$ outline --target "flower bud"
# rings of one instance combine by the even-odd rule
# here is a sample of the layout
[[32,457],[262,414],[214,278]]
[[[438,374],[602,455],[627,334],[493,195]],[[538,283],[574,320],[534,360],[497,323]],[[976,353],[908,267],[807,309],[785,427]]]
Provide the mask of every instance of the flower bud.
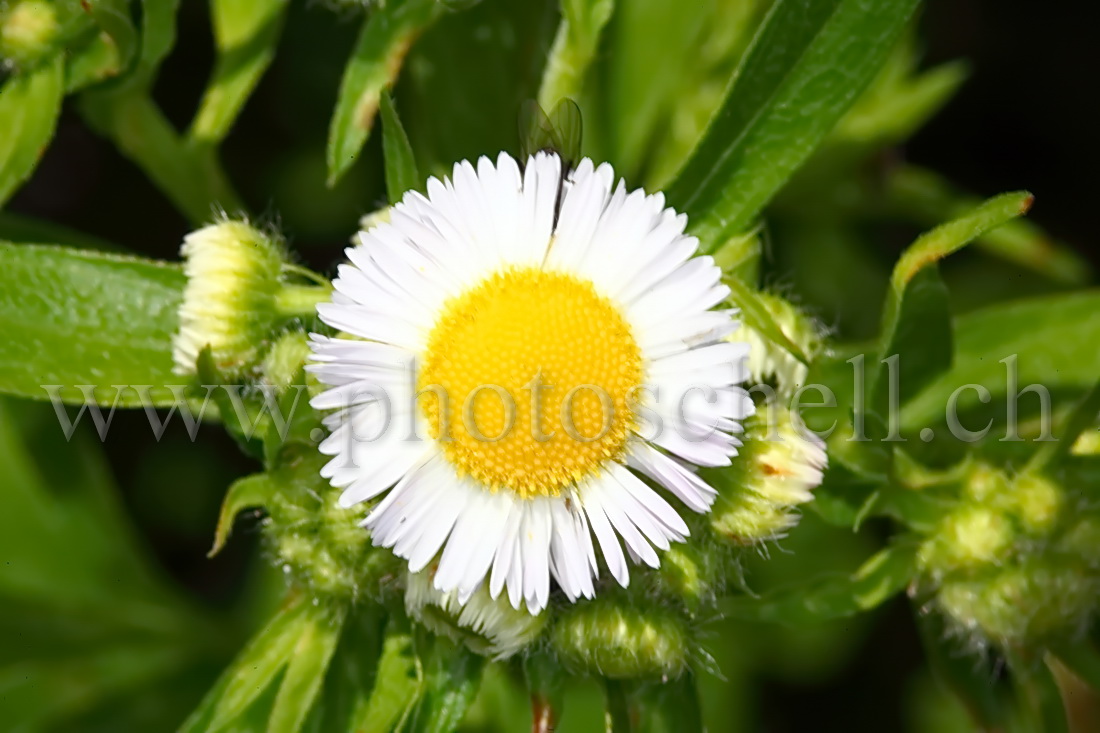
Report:
[[[762,383],[773,379],[779,395],[792,396],[805,383],[809,368],[786,350],[743,322],[739,328],[727,337],[728,341],[749,343],[747,365],[752,383]],[[800,310],[788,301],[771,293],[761,292],[756,294],[757,300],[768,312],[782,333],[808,357],[812,358],[821,351],[823,339],[820,327]]]
[[1094,611],[1100,595],[1100,579],[1069,558],[1030,557],[1019,563],[992,569],[975,579],[946,582],[940,589],[937,602],[951,622],[967,631],[979,634],[1004,646],[1039,642],[1073,633],[1084,624]]
[[463,603],[456,591],[444,593],[433,586],[434,565],[420,572],[407,574],[405,604],[407,613],[433,632],[463,643],[473,652],[496,659],[506,659],[538,639],[545,625],[547,614],[532,615],[524,608],[514,609],[505,597],[491,598],[486,584],[482,583]]
[[44,56],[50,51],[60,32],[60,25],[55,8],[52,3],[41,0],[19,0],[8,5],[0,4],[0,60],[16,66],[22,66],[36,61]]
[[596,674],[616,679],[647,677],[674,677],[679,675],[687,665],[691,644],[685,621],[670,612],[655,606],[644,609],[621,605],[613,599],[599,598],[593,601],[578,604],[565,609],[553,629],[551,639],[553,647],[567,666],[580,673]]
[[982,505],[964,504],[943,519],[934,534],[922,545],[919,555],[919,561],[923,569],[935,578],[957,570],[971,568],[984,564],[996,564],[1012,547],[1015,538],[1011,521],[1001,512]]
[[302,448],[288,458],[283,466],[270,473],[276,489],[265,505],[268,516],[264,524],[264,532],[277,563],[289,577],[319,597],[353,600],[363,597],[378,598],[385,585],[391,583],[401,565],[389,551],[371,546],[370,535],[362,529],[363,507],[343,509],[337,503],[339,492],[331,488],[320,475],[320,468],[328,459],[311,449]]
[[299,331],[291,331],[283,334],[274,342],[263,360],[262,367],[263,374],[267,382],[280,389],[284,389],[291,384],[311,353],[308,339],[304,333]]
[[174,340],[174,357],[177,374],[193,374],[200,351],[209,345],[215,366],[223,372],[235,372],[254,364],[277,319],[276,298],[279,291],[283,256],[281,244],[272,237],[244,222],[225,220],[188,234],[181,249],[187,281],[180,313],[180,329]]
[[1044,534],[1050,532],[1058,522],[1063,504],[1063,490],[1057,485],[1044,477],[1032,474],[1025,474],[1015,478],[1007,495],[1008,505],[1025,530],[1034,534]]
[[746,424],[745,440],[740,455],[731,467],[715,472],[714,483],[719,489],[719,495],[711,512],[711,524],[716,532],[738,544],[751,544],[780,537],[798,521],[797,506],[813,499],[812,490],[821,483],[827,460],[824,442],[813,433],[795,426],[786,411],[777,411],[775,425],[767,426],[768,413],[751,418]]

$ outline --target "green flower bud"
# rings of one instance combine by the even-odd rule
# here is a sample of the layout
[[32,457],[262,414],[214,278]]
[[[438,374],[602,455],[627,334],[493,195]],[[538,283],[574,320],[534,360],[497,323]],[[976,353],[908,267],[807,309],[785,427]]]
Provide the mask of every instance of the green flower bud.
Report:
[[712,482],[720,491],[710,515],[712,527],[720,535],[738,544],[749,544],[779,538],[798,521],[797,506],[812,500],[812,490],[821,483],[827,460],[824,443],[814,433],[795,427],[786,411],[777,411],[776,424],[770,427],[766,424],[767,414],[747,420],[744,443],[741,454],[732,466],[711,473]]
[[986,464],[977,464],[971,469],[963,488],[963,496],[977,503],[991,503],[998,502],[1007,493],[1010,482],[1008,477],[1005,473]]
[[280,322],[300,316],[312,316],[317,303],[330,297],[330,291],[325,287],[296,285],[284,282],[286,274],[298,269],[286,264],[282,242],[273,235],[259,230],[246,222],[225,220],[188,234],[181,249],[187,281],[180,311],[180,329],[174,338],[173,351],[176,373],[183,375],[194,374],[198,354],[209,345],[215,368],[226,373],[241,373],[255,366]]
[[280,389],[284,389],[290,385],[311,353],[307,336],[303,332],[293,331],[281,335],[274,343],[263,360],[262,369],[266,381]]
[[1037,642],[1074,633],[1093,612],[1100,594],[1100,579],[1068,558],[1047,558],[1031,557],[1019,564],[993,570],[975,579],[946,582],[939,591],[938,604],[952,622],[966,631],[979,634],[1004,646]]
[[510,657],[536,640],[544,628],[547,614],[532,615],[523,607],[515,610],[505,597],[491,598],[487,585],[483,583],[462,603],[457,592],[442,593],[433,586],[434,566],[417,573],[407,575],[405,603],[407,613],[433,632],[463,643],[473,652],[498,659]]
[[353,600],[363,597],[379,598],[386,586],[393,585],[402,564],[387,550],[371,546],[369,533],[360,526],[365,512],[362,507],[344,509],[337,505],[339,491],[332,489],[320,475],[320,468],[329,459],[310,449],[301,448],[285,464],[270,473],[275,488],[265,506],[268,516],[264,524],[264,532],[277,563],[289,577],[319,597]]
[[1011,486],[1007,496],[1008,504],[1015,515],[1026,530],[1036,534],[1050,532],[1058,522],[1064,502],[1064,492],[1058,485],[1043,477],[1031,474],[1018,476]]
[[34,62],[49,52],[59,35],[60,27],[56,10],[51,2],[40,0],[20,0],[6,6],[0,5],[0,60],[19,66]]
[[617,679],[648,677],[676,677],[686,668],[691,648],[690,638],[684,619],[658,607],[640,608],[624,606],[612,599],[598,599],[565,608],[551,633],[552,646],[566,665],[579,673],[595,674]]
[[693,611],[698,609],[713,597],[715,590],[711,579],[713,559],[706,557],[696,544],[674,544],[662,554],[661,564],[658,570],[658,586],[684,602],[687,607]]
[[[751,381],[758,383],[774,380],[779,395],[790,396],[805,384],[808,371],[807,367],[787,351],[749,326],[743,324],[726,339],[735,342],[745,342],[749,344],[747,363]],[[784,335],[811,359],[822,350],[823,343],[822,331],[817,323],[788,301],[774,294],[762,292],[755,297],[768,312]]]
[[932,536],[921,547],[918,559],[923,569],[936,577],[958,570],[972,568],[985,564],[997,564],[1012,548],[1015,536],[1011,522],[1000,511],[983,506],[967,504],[960,507],[946,516]]

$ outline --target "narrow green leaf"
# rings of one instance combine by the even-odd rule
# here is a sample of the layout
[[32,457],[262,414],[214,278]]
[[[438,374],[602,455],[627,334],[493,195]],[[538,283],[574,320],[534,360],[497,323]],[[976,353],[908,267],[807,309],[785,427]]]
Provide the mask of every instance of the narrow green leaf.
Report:
[[96,23],[112,40],[118,51],[124,67],[128,66],[137,53],[139,46],[139,37],[129,12],[129,0],[86,0],[85,8]]
[[213,152],[198,154],[188,146],[150,98],[140,90],[120,93],[110,90],[87,92],[81,99],[81,111],[92,128],[114,142],[121,153],[137,164],[195,226],[208,222],[219,211],[239,212],[244,208],[225,176]]
[[631,712],[625,682],[617,679],[605,678],[603,682],[606,704],[606,733],[631,733],[633,729]]
[[[171,339],[178,327],[178,314],[185,277],[177,266],[129,257],[46,246],[0,243],[0,320],[5,337],[0,342],[0,392],[38,399],[52,398],[44,385],[62,385],[57,397],[70,404],[83,404],[89,396],[103,406],[141,406],[144,398],[133,389],[115,390],[114,385],[152,386],[148,396],[153,404],[173,404],[178,396],[163,387],[181,381],[172,375]],[[98,388],[85,394],[76,387],[89,384]]]
[[[1077,285],[1087,283],[1092,268],[1085,259],[1066,244],[1059,242],[1028,220],[1018,219],[983,233],[976,239],[975,246],[991,254],[1060,282]],[[980,202],[976,197],[957,191],[951,183],[935,172],[910,165],[902,165],[893,170],[887,180],[885,190],[886,204],[892,211],[918,224],[927,225],[961,216],[978,206]]]
[[1100,382],[1097,382],[1085,395],[1072,410],[1056,441],[1043,442],[1027,464],[1025,471],[1042,471],[1045,467],[1058,461],[1069,453],[1077,439],[1087,430],[1094,429],[1100,409]]
[[298,733],[316,700],[341,635],[345,612],[312,607],[307,624],[296,644],[278,692],[267,726],[268,733]]
[[776,0],[732,80],[725,100],[668,193],[670,202],[689,215],[693,233],[700,237],[705,251],[715,248],[725,236],[746,229],[793,172],[804,162],[876,74],[920,0]]
[[917,429],[943,420],[946,406],[954,394],[959,415],[982,404],[976,390],[963,387],[976,384],[988,389],[993,401],[1005,396],[1008,384],[1005,358],[1017,355],[1018,389],[1033,383],[1043,384],[1047,389],[1085,392],[1096,382],[1095,346],[1100,340],[1100,291],[1086,291],[1002,304],[959,317],[955,326],[955,354],[953,366],[902,407],[902,431]]
[[385,611],[380,605],[363,604],[353,610],[346,621],[336,650],[329,667],[320,698],[303,729],[304,733],[362,733],[373,729],[363,726],[378,668],[385,623]]
[[722,604],[723,610],[735,617],[756,621],[777,622],[787,624],[809,623],[850,616],[875,608],[905,588],[916,573],[916,542],[902,541],[882,550],[868,560],[852,575],[818,581],[809,586],[781,589],[758,598],[736,597]]
[[409,716],[422,688],[424,674],[418,657],[415,652],[412,636],[407,629],[399,628],[393,621],[386,633],[378,663],[374,686],[367,705],[349,731],[368,733],[388,733],[398,728]]
[[181,733],[203,733],[224,729],[247,710],[272,684],[294,654],[296,645],[309,624],[309,609],[313,608],[304,598],[298,597],[288,602],[246,646],[232,664],[224,672],[219,682],[195,712],[181,728]]
[[1076,642],[1058,644],[1052,651],[1056,658],[1078,677],[1091,687],[1094,691],[1100,693],[1100,653],[1095,644],[1087,640]]
[[1025,192],[1004,194],[989,200],[967,215],[945,224],[923,235],[903,253],[894,269],[884,311],[877,364],[869,365],[869,385],[874,405],[887,414],[888,385],[884,382],[887,366],[881,361],[896,355],[901,403],[906,401],[932,380],[949,369],[952,361],[952,339],[951,316],[947,290],[934,265],[948,255],[960,249],[983,233],[1025,213],[1031,205],[1032,196]]
[[217,56],[214,70],[188,134],[190,142],[201,144],[217,144],[226,136],[262,76],[272,61],[281,32],[288,5],[287,0],[212,0],[211,9]]
[[538,103],[544,110],[551,110],[560,101],[567,98],[578,99],[583,91],[584,77],[595,56],[601,32],[611,17],[614,5],[614,0],[561,0],[562,18],[547,61],[538,95]]
[[410,730],[426,733],[451,733],[458,728],[478,690],[485,658],[470,651],[463,645],[457,645],[442,637],[435,637],[427,657],[425,668],[424,689],[410,722]]
[[64,88],[64,63],[62,54],[30,72],[10,78],[0,89],[0,128],[4,129],[0,137],[0,209],[24,181],[30,177],[53,135],[60,111]]
[[385,169],[385,175],[388,198],[391,204],[397,203],[406,191],[418,189],[424,182],[419,173],[414,154],[407,135],[398,116],[391,97],[388,92],[383,91],[380,96],[382,124],[382,141]]
[[67,60],[65,72],[65,92],[71,94],[117,76],[122,72],[122,63],[117,48],[108,35],[100,33],[95,36],[83,46],[70,54]]
[[730,299],[740,308],[745,324],[758,332],[774,344],[787,351],[804,365],[809,365],[809,359],[798,346],[791,341],[782,330],[768,311],[756,297],[754,291],[750,288],[735,275],[730,274],[723,277],[723,281],[731,290]]
[[393,85],[401,68],[404,58],[415,39],[442,11],[443,4],[433,0],[393,0],[375,8],[365,22],[345,70],[330,128],[327,148],[328,184],[333,186],[353,164],[370,132],[383,90]]
[[268,473],[260,473],[241,478],[230,486],[223,501],[218,520],[213,547],[208,553],[208,557],[212,557],[221,551],[228,539],[237,515],[245,509],[266,506],[268,501],[278,489]]
[[132,75],[127,81],[126,86],[148,88],[152,84],[161,63],[168,55],[175,44],[176,36],[176,16],[180,0],[142,0],[142,16],[141,49]]

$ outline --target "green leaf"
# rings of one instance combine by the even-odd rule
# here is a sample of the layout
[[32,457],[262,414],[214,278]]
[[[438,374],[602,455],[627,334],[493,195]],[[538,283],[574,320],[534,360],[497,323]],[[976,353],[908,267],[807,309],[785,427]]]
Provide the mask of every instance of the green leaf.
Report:
[[382,141],[385,169],[385,177],[388,197],[391,204],[397,203],[406,191],[417,190],[424,182],[419,173],[411,145],[388,92],[383,91],[380,96],[382,124]]
[[1094,290],[1001,304],[958,317],[955,324],[955,353],[953,366],[903,406],[901,423],[904,431],[916,430],[944,420],[945,408],[953,394],[957,397],[958,413],[962,414],[982,405],[975,389],[961,389],[964,385],[977,384],[988,389],[994,402],[1007,392],[1006,358],[1018,354],[1018,384],[1020,388],[1033,383],[1043,384],[1047,389],[1084,393],[1096,382],[1095,344],[1100,342],[1100,291]]
[[376,730],[365,725],[371,692],[374,687],[382,647],[385,613],[380,605],[364,604],[352,612],[344,625],[344,629],[329,667],[320,698],[304,729],[310,733],[361,733]]
[[176,37],[176,16],[180,0],[142,0],[142,18],[141,49],[133,75],[128,83],[137,86],[147,87],[151,85],[162,61],[167,57],[175,43]]
[[401,68],[404,58],[413,42],[428,25],[438,17],[443,6],[435,0],[394,0],[374,8],[365,23],[345,70],[330,128],[327,148],[328,184],[332,187],[353,164],[369,135],[383,90],[393,85]]
[[30,177],[53,135],[60,111],[64,88],[64,63],[62,55],[58,55],[29,73],[13,76],[0,88],[0,128],[4,129],[0,137],[0,209],[21,184]]
[[235,660],[225,671],[219,681],[196,710],[181,727],[181,733],[207,733],[225,728],[246,712],[250,707],[272,684],[294,654],[299,640],[307,630],[311,620],[310,613],[312,606],[307,600],[299,596],[287,602],[269,622],[246,646]]
[[408,630],[399,628],[393,621],[386,633],[378,663],[375,683],[367,705],[349,730],[366,733],[387,733],[399,728],[409,716],[422,688],[424,673],[415,651],[412,637]]
[[804,365],[809,365],[809,359],[798,346],[789,339],[767,309],[755,295],[754,291],[750,288],[735,275],[729,274],[722,278],[731,291],[730,299],[739,307],[745,324],[758,332],[772,343],[788,352]]
[[715,248],[727,235],[744,230],[795,170],[804,162],[876,74],[920,0],[776,0],[734,76],[725,100],[668,193],[671,204],[688,214],[693,233],[700,237],[705,252]]
[[213,546],[207,557],[212,557],[221,551],[228,539],[237,515],[245,509],[266,506],[270,498],[278,491],[278,487],[267,472],[244,477],[234,482],[227,491],[220,510]]
[[[83,404],[89,396],[98,404],[130,407],[143,405],[143,397],[134,389],[116,390],[113,385],[152,386],[148,396],[153,404],[175,404],[177,395],[163,386],[180,381],[172,375],[171,338],[178,328],[178,314],[185,278],[178,266],[129,257],[48,246],[0,244],[0,323],[5,336],[0,343],[0,392],[42,400],[52,397],[43,385],[62,385],[58,397],[70,404]],[[80,384],[98,387],[87,394],[75,388]]]
[[117,76],[122,70],[122,65],[117,48],[107,35],[100,33],[82,47],[69,55],[65,72],[65,91],[70,94]]
[[538,103],[544,110],[549,110],[565,98],[578,99],[582,93],[584,78],[595,56],[601,32],[611,16],[614,5],[614,0],[561,0],[562,19],[549,54],[538,96]]
[[96,23],[112,40],[118,50],[123,67],[127,67],[138,52],[139,37],[129,12],[129,0],[88,0],[85,7],[92,18]]
[[[1066,244],[1057,241],[1033,223],[1023,219],[1006,222],[1003,226],[984,232],[975,240],[975,246],[995,256],[1017,264],[1059,282],[1081,286],[1089,280],[1091,268],[1086,260]],[[910,165],[901,165],[892,170],[886,182],[885,190],[886,204],[890,210],[914,222],[925,225],[961,216],[979,205],[979,198],[957,191],[951,183],[935,172]]]
[[968,214],[924,234],[902,254],[893,272],[884,312],[878,359],[869,372],[869,383],[874,405],[886,415],[888,385],[883,382],[887,370],[883,360],[896,355],[900,402],[904,403],[932,380],[949,369],[952,361],[952,340],[951,315],[947,289],[933,264],[961,248],[982,234],[1026,212],[1034,198],[1027,192],[1004,194],[991,199]]
[[916,574],[916,542],[902,541],[882,550],[868,560],[852,575],[818,581],[809,586],[780,589],[757,598],[737,597],[722,604],[723,610],[734,617],[757,621],[777,622],[787,624],[809,623],[850,616],[875,608],[905,588]]
[[309,622],[298,639],[281,684],[267,726],[268,733],[297,733],[305,721],[316,700],[341,635],[345,612],[323,610],[313,607]]
[[1056,441],[1043,442],[1027,464],[1025,471],[1039,471],[1067,456],[1078,438],[1087,430],[1095,428],[1098,414],[1100,414],[1100,381],[1087,392],[1070,413]]
[[141,90],[118,93],[112,90],[86,92],[81,98],[81,112],[90,126],[100,134],[112,140],[122,154],[137,164],[195,226],[207,223],[218,211],[238,212],[244,209],[213,153],[197,154],[181,137],[150,98]]
[[433,640],[426,662],[423,693],[410,721],[410,729],[419,733],[450,733],[458,728],[478,690],[485,659],[467,649],[464,645],[452,643],[449,639],[437,636]]
[[217,56],[214,70],[188,134],[189,141],[200,144],[217,144],[227,135],[238,115],[274,57],[288,6],[287,0],[212,0],[211,9]]

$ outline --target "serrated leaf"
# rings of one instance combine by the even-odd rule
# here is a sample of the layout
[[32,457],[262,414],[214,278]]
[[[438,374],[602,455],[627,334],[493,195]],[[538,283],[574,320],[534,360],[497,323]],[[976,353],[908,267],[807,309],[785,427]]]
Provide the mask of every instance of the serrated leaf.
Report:
[[778,0],[769,12],[733,78],[725,99],[712,119],[701,141],[668,191],[670,203],[688,215],[693,233],[700,237],[704,251],[712,250],[728,235],[747,229],[767,202],[806,159],[874,77],[920,1],[916,0],[886,0],[870,3],[863,0]]
[[213,73],[188,134],[189,141],[200,144],[217,144],[227,135],[240,112],[274,57],[276,46],[280,37],[288,5],[287,0],[215,0],[210,4],[217,56]]
[[945,224],[923,235],[903,253],[894,269],[884,311],[878,359],[869,371],[869,384],[874,406],[884,414],[888,414],[888,386],[885,382],[886,368],[882,361],[896,355],[899,404],[906,401],[935,378],[949,369],[952,361],[952,338],[951,315],[947,289],[934,266],[940,260],[963,247],[982,234],[1026,212],[1031,205],[1032,196],[1025,192],[1004,194],[989,200],[967,215]]
[[562,18],[547,60],[538,96],[538,103],[546,110],[550,110],[564,98],[578,99],[582,93],[584,77],[595,56],[601,32],[611,16],[614,5],[613,0],[563,0],[561,4]]
[[61,385],[60,398],[71,405],[85,403],[86,396],[74,385],[95,385],[94,401],[105,406],[140,406],[144,398],[133,389],[115,390],[114,385],[152,386],[148,396],[152,404],[172,405],[177,397],[163,386],[180,383],[172,374],[171,339],[178,327],[178,314],[185,278],[178,266],[130,257],[41,245],[0,244],[0,321],[5,337],[0,343],[0,392],[42,400],[52,397],[42,385]]
[[723,610],[734,617],[757,621],[777,622],[787,624],[809,623],[850,616],[875,608],[905,588],[916,574],[916,542],[902,541],[882,550],[870,558],[852,575],[816,581],[806,586],[781,589],[758,598],[740,597],[732,599],[722,604]]
[[346,611],[332,611],[313,607],[309,621],[297,642],[278,691],[267,725],[267,733],[298,733],[314,705],[341,635]]
[[383,90],[392,86],[412,43],[442,12],[443,4],[433,0],[393,0],[373,9],[363,27],[344,72],[329,132],[327,151],[328,183],[332,187],[354,163],[371,130]]
[[0,209],[22,183],[30,177],[53,135],[60,111],[64,88],[64,58],[60,54],[30,72],[9,78],[0,88],[0,128],[4,129],[0,137]]
[[391,204],[396,204],[407,191],[420,189],[424,182],[419,173],[414,154],[407,135],[394,106],[393,101],[388,92],[383,91],[380,96],[382,124],[382,140],[387,194]]
[[974,389],[959,389],[965,385],[978,383],[990,391],[992,401],[1002,397],[1007,391],[1006,365],[999,360],[1018,354],[1018,383],[1020,387],[1034,383],[1042,384],[1048,389],[1083,393],[1096,382],[1095,344],[1100,342],[1100,291],[1086,291],[1001,304],[959,317],[955,323],[955,353],[953,366],[902,407],[902,431],[915,430],[943,420],[945,407],[956,392],[958,413],[962,414],[980,405],[978,394]]

